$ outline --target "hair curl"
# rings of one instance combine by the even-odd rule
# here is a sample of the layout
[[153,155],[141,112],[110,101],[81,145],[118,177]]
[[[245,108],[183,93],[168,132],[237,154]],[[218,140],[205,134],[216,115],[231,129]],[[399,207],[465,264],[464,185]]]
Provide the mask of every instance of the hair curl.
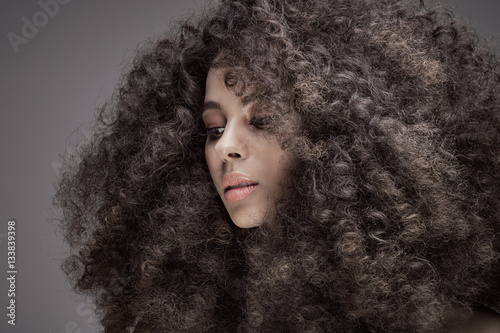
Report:
[[[66,160],[58,186],[56,204],[64,209],[60,226],[72,250],[63,267],[77,291],[93,297],[105,332],[141,331],[178,332],[439,332],[448,321],[463,318],[493,290],[494,268],[498,264],[500,212],[500,69],[495,53],[480,43],[476,34],[446,10],[426,7],[422,2],[354,0],[223,0],[219,5],[140,50],[109,106],[101,108],[93,139],[73,157]],[[211,181],[204,157],[200,109],[204,98],[205,78],[210,67],[226,68],[225,83],[277,113],[272,132],[297,159],[288,181],[291,191],[276,203],[276,215],[259,228],[239,229],[233,225]]]

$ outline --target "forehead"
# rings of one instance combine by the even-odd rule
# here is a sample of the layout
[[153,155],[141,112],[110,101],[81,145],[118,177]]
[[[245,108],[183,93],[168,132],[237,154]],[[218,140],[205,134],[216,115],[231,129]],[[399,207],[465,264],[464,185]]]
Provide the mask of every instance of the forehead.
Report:
[[209,69],[206,79],[205,96],[203,105],[201,108],[202,115],[206,110],[223,110],[231,104],[236,108],[242,110],[247,110],[254,115],[262,115],[279,114],[286,110],[290,110],[290,99],[284,97],[286,94],[284,89],[280,89],[278,94],[272,92],[277,88],[269,87],[259,87],[262,89],[257,89],[256,82],[247,80],[246,74],[248,74],[244,68],[236,67],[222,67],[214,66]]
[[244,94],[239,94],[234,90],[239,88],[237,87],[226,87],[225,76],[227,69],[219,68],[211,68],[208,73],[206,78],[205,101],[201,112],[209,108],[214,109],[220,109],[220,102],[237,102],[242,108],[255,101],[255,96]]
[[222,68],[210,68],[207,75],[206,82],[205,96],[205,100],[210,97],[219,95],[222,93],[221,90],[228,90],[224,82],[224,78],[225,72]]
[[214,112],[233,110],[241,108],[240,98],[235,95],[232,91],[227,88],[224,82],[224,70],[215,68],[211,68],[207,74],[206,83],[205,97],[201,112],[203,118]]

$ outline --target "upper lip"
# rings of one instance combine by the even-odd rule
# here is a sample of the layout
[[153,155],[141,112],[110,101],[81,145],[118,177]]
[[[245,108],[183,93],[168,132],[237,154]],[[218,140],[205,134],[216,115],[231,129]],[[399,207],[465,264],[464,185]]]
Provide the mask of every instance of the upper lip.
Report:
[[223,175],[222,180],[222,186],[224,190],[225,191],[230,190],[229,189],[237,187],[253,185],[257,185],[259,183],[249,178],[236,172],[232,172],[234,173],[230,173]]

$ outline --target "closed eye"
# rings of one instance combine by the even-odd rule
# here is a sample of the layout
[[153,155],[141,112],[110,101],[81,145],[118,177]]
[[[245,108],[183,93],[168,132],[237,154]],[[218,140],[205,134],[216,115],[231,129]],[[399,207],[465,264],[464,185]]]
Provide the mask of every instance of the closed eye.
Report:
[[206,132],[205,137],[206,135],[209,139],[213,139],[221,137],[225,129],[225,127],[211,127],[206,129]]
[[259,129],[267,129],[271,122],[271,117],[252,117],[249,124]]

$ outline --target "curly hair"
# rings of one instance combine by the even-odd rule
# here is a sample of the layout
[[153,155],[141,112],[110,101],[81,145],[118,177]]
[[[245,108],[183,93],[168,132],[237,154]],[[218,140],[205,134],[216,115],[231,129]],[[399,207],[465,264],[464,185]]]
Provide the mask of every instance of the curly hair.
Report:
[[[441,332],[447,323],[463,320],[494,291],[498,275],[500,217],[500,67],[495,53],[477,37],[475,32],[446,9],[414,1],[381,0],[225,0],[141,49],[110,103],[99,110],[94,136],[75,156],[66,158],[54,203],[63,209],[60,227],[72,250],[62,266],[77,291],[93,298],[105,332],[343,332]],[[204,126],[200,119],[207,73],[211,67],[224,68],[226,85],[274,111],[272,133],[296,158],[287,186],[291,189],[276,204],[276,214],[258,228],[241,229],[233,225],[213,185],[204,157]]]

